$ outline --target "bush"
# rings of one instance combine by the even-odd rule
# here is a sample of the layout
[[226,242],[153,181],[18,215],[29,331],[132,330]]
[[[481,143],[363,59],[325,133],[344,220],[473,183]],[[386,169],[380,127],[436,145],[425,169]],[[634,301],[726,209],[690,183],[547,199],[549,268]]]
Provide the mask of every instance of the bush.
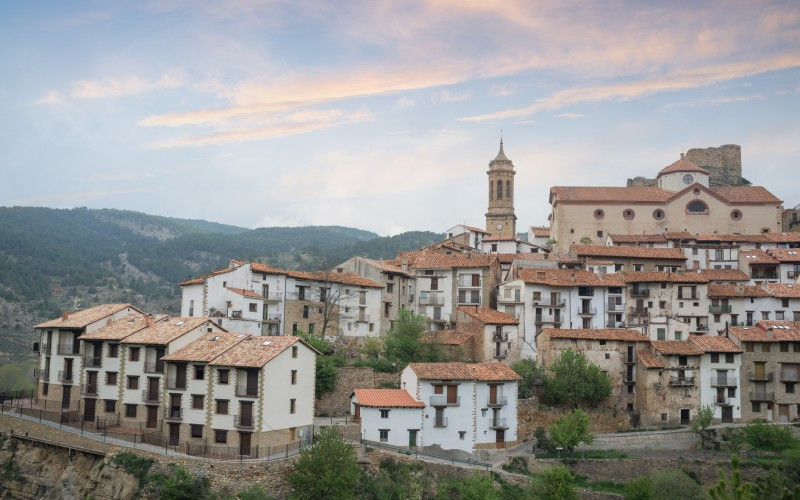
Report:
[[355,458],[352,445],[344,441],[338,430],[334,427],[323,428],[318,435],[315,445],[302,451],[300,458],[296,463],[294,471],[289,474],[288,479],[293,489],[292,497],[299,499],[317,499],[322,498],[335,500],[352,498],[361,476],[361,470]]
[[590,420],[587,414],[580,410],[573,410],[571,413],[558,419],[551,425],[549,434],[552,440],[557,444],[571,451],[581,443],[589,443],[593,442],[594,437],[589,431]]
[[796,441],[789,427],[757,422],[746,426],[742,430],[745,436],[746,442],[755,449],[762,450],[773,450],[778,451],[790,448],[794,446]]
[[534,435],[536,439],[536,447],[541,450],[550,451],[554,450],[555,448],[554,444],[547,434],[546,429],[542,426],[538,426],[535,430]]
[[571,349],[567,349],[556,359],[550,367],[552,376],[548,378],[545,388],[545,399],[554,404],[568,405],[573,408],[581,406],[595,406],[601,401],[609,397],[611,393],[611,383],[608,377],[595,365],[588,363],[583,353],[577,353]]
[[650,500],[653,488],[652,483],[649,476],[643,476],[630,481],[625,487],[625,498],[629,500]]
[[545,500],[577,500],[579,497],[575,487],[575,479],[570,470],[563,466],[556,466],[542,473],[535,475],[530,483],[529,494],[530,498]]
[[130,452],[119,452],[112,458],[111,462],[117,465],[126,472],[136,477],[141,483],[145,478],[150,469],[156,460],[140,457],[140,456]]
[[273,497],[267,493],[267,490],[261,485],[256,484],[243,491],[237,494],[235,498],[238,500],[269,500]]
[[459,498],[462,500],[500,500],[500,493],[495,487],[491,476],[487,475],[482,475],[476,472],[474,474],[462,480],[458,487]]
[[320,398],[322,394],[333,391],[335,388],[336,378],[338,370],[333,359],[326,356],[317,356],[316,361],[316,378],[315,383],[316,397]]
[[544,384],[546,381],[546,373],[538,365],[534,359],[524,359],[514,363],[509,367],[523,378],[518,384],[518,398],[522,399],[531,398],[534,394],[534,387],[538,384]]
[[161,484],[159,496],[159,500],[193,500],[205,498],[209,495],[209,480],[205,477],[192,477],[185,468],[178,466],[173,466],[172,474],[166,475],[159,475],[155,480]]
[[667,470],[663,471],[652,472],[647,476],[640,477],[628,483],[625,487],[625,497],[629,500],[671,500],[677,498],[689,500],[698,500],[706,498],[705,492],[699,483],[681,470]]

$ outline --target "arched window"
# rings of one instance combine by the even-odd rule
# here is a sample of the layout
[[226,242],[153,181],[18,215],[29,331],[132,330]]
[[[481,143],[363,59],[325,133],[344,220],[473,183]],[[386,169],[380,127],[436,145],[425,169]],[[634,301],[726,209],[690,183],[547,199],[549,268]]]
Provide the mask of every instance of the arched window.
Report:
[[708,207],[703,201],[699,200],[692,200],[687,206],[687,212],[694,214],[708,214]]
[[506,195],[507,199],[511,200],[512,196],[511,188],[511,184],[509,180],[507,180],[506,183]]
[[494,197],[494,194],[493,183],[490,179],[489,184],[489,197],[490,201],[493,201]]
[[653,211],[653,215],[654,219],[659,220],[660,220],[664,219],[665,215],[664,211],[661,209],[657,209]]
[[502,199],[503,195],[503,189],[502,180],[498,180],[497,183],[497,199],[500,200]]

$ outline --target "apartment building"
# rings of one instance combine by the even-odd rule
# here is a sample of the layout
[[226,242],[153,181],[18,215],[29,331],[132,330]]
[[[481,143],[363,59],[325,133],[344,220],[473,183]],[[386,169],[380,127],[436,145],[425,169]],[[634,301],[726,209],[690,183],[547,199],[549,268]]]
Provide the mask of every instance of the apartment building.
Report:
[[[59,402],[63,410],[74,410],[79,407],[80,399],[81,376],[84,365],[84,353],[79,338],[83,335],[93,332],[117,320],[132,314],[145,315],[142,311],[130,304],[105,304],[73,312],[64,312],[60,318],[41,323],[34,326],[38,340],[34,345],[34,350],[38,352],[34,376],[36,384],[38,400],[53,403]],[[85,354],[95,356],[94,352]]]
[[723,336],[691,336],[688,341],[704,352],[700,359],[700,369],[698,378],[700,386],[700,405],[714,407],[714,422],[729,423],[739,422],[741,418],[742,396],[740,381],[741,354],[743,350],[728,338]]
[[611,396],[606,402],[610,407],[633,413],[636,409],[637,352],[645,348],[649,339],[639,331],[631,329],[573,329],[545,328],[537,336],[537,358],[543,367],[549,367],[567,349],[584,354],[588,362],[595,365],[608,376],[612,386]]
[[459,224],[447,229],[445,232],[445,241],[460,245],[466,248],[477,250],[482,248],[482,242],[484,238],[489,236],[491,233],[480,228],[463,224]]
[[351,415],[360,422],[361,432],[361,438],[368,441],[385,443],[394,446],[415,449],[419,446],[419,436],[422,426],[423,414],[425,403],[415,400],[405,389],[355,389],[350,398],[351,402]]
[[520,335],[519,322],[513,317],[505,313],[492,309],[476,306],[459,306],[457,311],[456,326],[457,332],[461,334],[467,334],[471,336],[472,360],[480,362],[496,361],[510,364],[520,359],[520,354],[524,337]]
[[541,248],[529,242],[524,241],[516,237],[503,238],[499,237],[487,237],[483,239],[481,249],[484,253],[491,254],[504,253],[508,254],[527,253],[537,253],[541,251]]
[[759,321],[753,326],[730,327],[730,339],[742,350],[741,361],[742,420],[746,422],[762,419],[781,422],[788,422],[800,417],[800,392],[797,387],[800,381],[800,330],[797,323],[786,321]]
[[549,248],[550,242],[550,228],[547,226],[530,226],[528,232],[528,241],[536,246],[544,248],[545,247]]
[[651,341],[650,344],[637,352],[636,404],[639,414],[639,424],[644,427],[689,425],[701,401],[699,379],[703,351],[688,341]]
[[740,269],[749,275],[752,281],[773,282],[780,282],[780,276],[779,272],[780,262],[775,258],[763,250],[759,249],[754,249],[750,250],[744,250],[740,252],[740,260],[739,265]]
[[415,280],[413,274],[400,267],[381,260],[368,259],[364,257],[354,257],[334,268],[338,271],[342,271],[354,274],[370,280],[382,286],[381,296],[380,327],[380,334],[384,335],[391,329],[400,309],[415,310]]
[[726,325],[735,326],[755,326],[756,322],[763,320],[779,320],[800,321],[800,285],[775,283],[765,283],[757,285],[746,285],[739,283],[734,285],[728,284],[709,284],[708,293],[713,313],[711,327],[717,331],[723,331]]
[[797,283],[800,276],[800,248],[790,248],[788,249],[770,249],[766,252],[778,262],[778,278],[780,283]]
[[625,324],[625,302],[624,283],[616,274],[597,274],[582,270],[535,268],[518,268],[517,279],[501,284],[498,289],[498,308],[503,308],[507,314],[519,319],[524,335],[520,357],[536,357],[537,335],[545,328],[581,328],[585,329],[606,328],[618,328]]
[[626,246],[639,247],[662,248],[670,248],[669,242],[663,234],[608,234],[604,243],[608,246]]
[[613,263],[613,271],[627,270],[632,271],[674,271],[685,268],[686,257],[680,249],[672,248],[641,247],[627,246],[585,245],[574,245],[570,247],[569,256],[582,261],[602,259]]

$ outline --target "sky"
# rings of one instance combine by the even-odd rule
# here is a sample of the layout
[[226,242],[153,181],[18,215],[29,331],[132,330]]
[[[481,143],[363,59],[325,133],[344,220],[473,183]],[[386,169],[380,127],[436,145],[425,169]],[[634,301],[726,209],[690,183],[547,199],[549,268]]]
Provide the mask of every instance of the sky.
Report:
[[0,144],[0,205],[129,209],[173,217],[203,219],[246,227],[344,224],[387,235],[409,230],[443,231],[459,222],[483,226],[487,204],[486,171],[503,135],[505,153],[516,166],[515,206],[519,230],[547,222],[549,188],[554,185],[624,185],[628,176],[653,176],[689,148],[741,144],[744,178],[768,188],[790,207],[800,203],[800,6],[797,1],[522,1],[456,0],[352,1],[143,0],[135,2],[49,2],[7,1],[0,4]]

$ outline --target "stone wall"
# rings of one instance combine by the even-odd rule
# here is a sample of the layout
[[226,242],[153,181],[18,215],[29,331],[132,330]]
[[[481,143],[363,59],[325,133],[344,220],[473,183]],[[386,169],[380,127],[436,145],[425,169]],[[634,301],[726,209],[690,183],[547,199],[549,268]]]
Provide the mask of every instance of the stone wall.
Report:
[[371,368],[342,367],[338,369],[335,388],[333,392],[324,394],[321,398],[316,401],[315,414],[319,416],[346,415],[350,410],[350,396],[355,388],[379,388],[383,385],[393,384],[393,387],[399,387],[400,379],[400,374],[376,372]]
[[739,177],[742,175],[741,146],[732,144],[717,147],[699,148],[694,148],[690,149],[686,152],[685,159],[701,167],[717,167],[726,170]]
[[[541,408],[536,398],[518,400],[518,437],[520,441],[531,438],[537,426],[548,428],[557,419],[569,413],[568,409],[548,408]],[[594,433],[608,433],[630,428],[630,418],[627,413],[612,409],[598,408],[585,410],[591,421],[591,426],[590,430]]]

